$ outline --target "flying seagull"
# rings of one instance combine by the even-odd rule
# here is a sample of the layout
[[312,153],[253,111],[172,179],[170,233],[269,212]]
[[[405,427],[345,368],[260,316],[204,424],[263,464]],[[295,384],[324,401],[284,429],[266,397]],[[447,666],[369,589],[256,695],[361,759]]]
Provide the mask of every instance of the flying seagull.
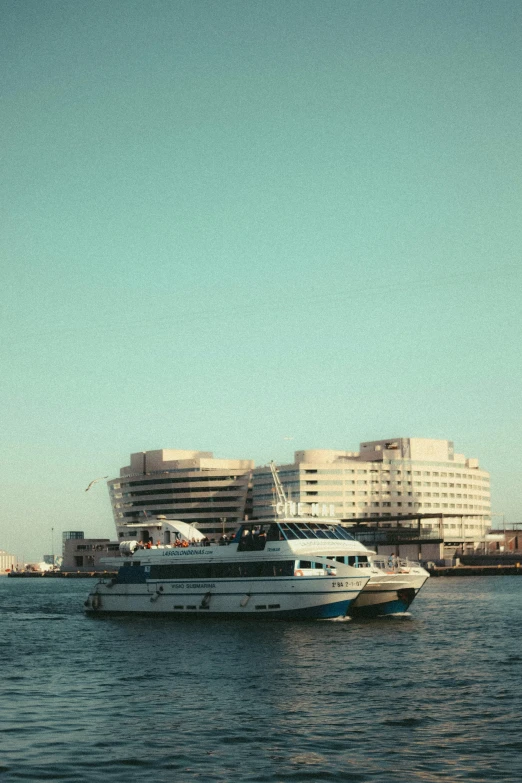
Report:
[[94,484],[100,480],[108,478],[108,476],[104,476],[95,479],[90,482],[88,486],[85,490],[86,493]]

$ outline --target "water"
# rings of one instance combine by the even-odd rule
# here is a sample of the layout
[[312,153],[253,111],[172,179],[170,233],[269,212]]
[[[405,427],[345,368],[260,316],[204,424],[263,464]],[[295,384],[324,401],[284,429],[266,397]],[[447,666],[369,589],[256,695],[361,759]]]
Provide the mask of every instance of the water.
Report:
[[83,601],[93,580],[0,580],[1,657],[0,704],[0,783],[15,781],[127,782],[206,781],[267,783],[339,781],[397,783],[454,781],[518,783],[522,778],[521,676],[522,672],[522,577],[430,579],[406,616],[368,621],[330,622],[245,622],[221,620],[108,619],[84,617]]

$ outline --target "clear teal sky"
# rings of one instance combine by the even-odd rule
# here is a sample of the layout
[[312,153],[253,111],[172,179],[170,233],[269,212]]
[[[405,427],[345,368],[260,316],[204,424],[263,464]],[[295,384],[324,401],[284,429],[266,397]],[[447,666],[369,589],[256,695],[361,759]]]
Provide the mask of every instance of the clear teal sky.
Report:
[[520,462],[521,425],[522,5],[518,0],[423,0],[97,1],[3,0],[0,7],[0,90],[2,329],[0,384],[2,392],[0,548],[38,559],[66,529],[84,529],[87,535],[114,535],[107,490],[101,483],[84,493],[91,478],[116,474],[131,452],[161,447],[213,450],[216,456],[291,461],[294,448],[357,448],[361,440],[403,436],[446,438],[492,473],[494,511],[522,521]]

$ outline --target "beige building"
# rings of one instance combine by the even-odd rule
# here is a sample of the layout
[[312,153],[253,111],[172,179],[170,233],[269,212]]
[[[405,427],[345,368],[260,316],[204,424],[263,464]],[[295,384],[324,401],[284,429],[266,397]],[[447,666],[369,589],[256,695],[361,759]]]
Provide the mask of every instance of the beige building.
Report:
[[121,469],[119,477],[108,482],[114,518],[119,539],[123,537],[123,529],[130,525],[160,516],[193,524],[212,539],[225,532],[230,535],[249,512],[247,498],[254,462],[250,460],[235,460],[215,458],[212,452],[162,449],[132,454],[129,465]]
[[4,574],[12,570],[16,570],[19,564],[18,558],[16,555],[10,554],[0,549],[0,574]]
[[106,566],[99,563],[102,558],[113,557],[119,557],[119,542],[112,542],[108,539],[88,539],[76,537],[63,540],[63,558],[60,570],[66,572],[88,572],[104,570],[108,570]]
[[[287,496],[302,505],[305,513],[310,513],[314,507],[343,520],[347,524],[364,519],[382,521],[381,527],[397,525],[396,517],[431,515],[420,522],[420,530],[427,539],[440,537],[444,543],[439,557],[450,557],[457,551],[472,551],[484,545],[486,533],[491,524],[490,485],[488,472],[480,469],[478,460],[455,453],[452,441],[417,438],[397,438],[361,443],[359,451],[312,450],[296,451],[293,464],[279,466],[278,472]],[[269,514],[274,502],[273,484],[269,466],[255,469],[253,477],[253,516],[257,517]]]

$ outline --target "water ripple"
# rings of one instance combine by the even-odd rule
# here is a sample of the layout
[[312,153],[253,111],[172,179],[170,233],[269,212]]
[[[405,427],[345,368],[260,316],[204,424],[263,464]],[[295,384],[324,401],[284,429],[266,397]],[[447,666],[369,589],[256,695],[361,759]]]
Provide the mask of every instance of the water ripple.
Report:
[[209,619],[205,624],[146,618],[89,619],[82,613],[89,580],[0,580],[3,667],[0,688],[1,782],[58,780],[73,783],[173,783],[281,783],[288,781],[375,783],[518,783],[522,778],[522,721],[519,708],[521,692],[522,579],[515,577],[430,580],[406,616],[336,623],[245,623]]

